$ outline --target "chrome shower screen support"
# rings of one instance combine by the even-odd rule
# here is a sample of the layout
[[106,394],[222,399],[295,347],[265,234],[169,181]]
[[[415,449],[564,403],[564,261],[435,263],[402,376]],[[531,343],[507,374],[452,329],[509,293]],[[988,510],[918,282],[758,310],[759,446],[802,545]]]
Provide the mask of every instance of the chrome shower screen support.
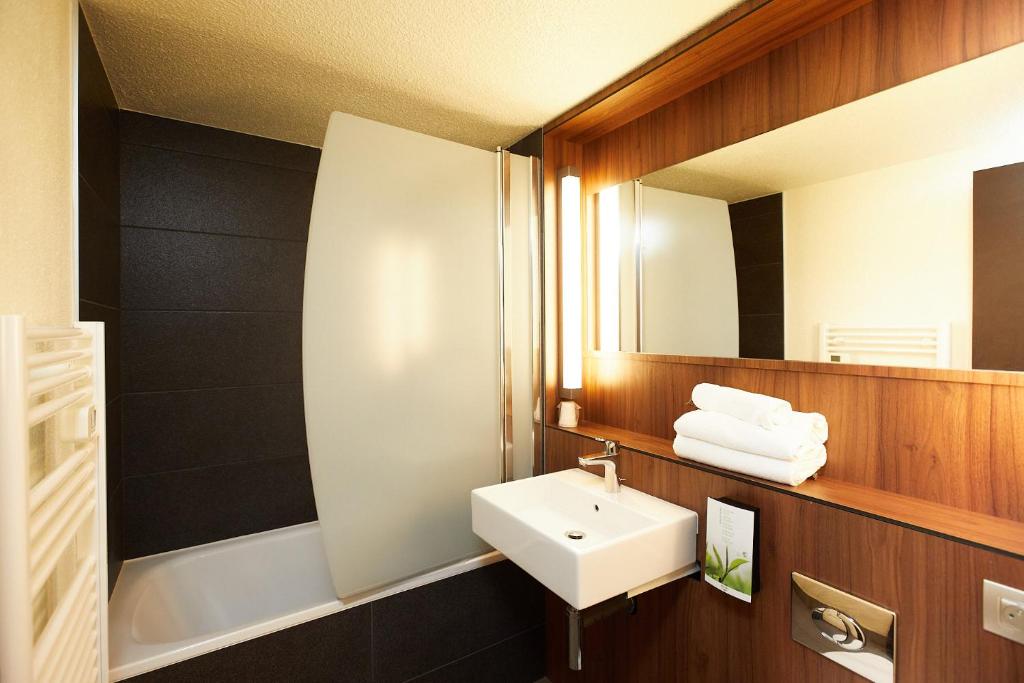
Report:
[[498,303],[499,416],[501,425],[499,475],[502,482],[537,474],[539,459],[535,445],[541,437],[535,417],[541,415],[543,396],[541,381],[542,308],[540,199],[540,158],[533,156],[525,156],[498,148],[496,155]]
[[499,395],[501,434],[500,447],[501,451],[500,470],[500,482],[511,481],[514,477],[514,467],[513,450],[514,442],[512,384],[512,347],[507,324],[506,280],[506,253],[510,243],[511,201],[511,159],[509,151],[498,148],[496,153],[498,190],[497,194],[498,268],[499,373]]

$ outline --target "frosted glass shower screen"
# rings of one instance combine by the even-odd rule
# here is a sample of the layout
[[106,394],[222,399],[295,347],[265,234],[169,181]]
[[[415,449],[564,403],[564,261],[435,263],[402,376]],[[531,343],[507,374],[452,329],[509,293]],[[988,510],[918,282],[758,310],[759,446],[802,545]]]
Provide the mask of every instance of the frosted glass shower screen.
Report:
[[469,490],[498,481],[501,461],[501,414],[499,400],[499,355],[497,170],[493,153],[335,112],[331,118],[319,168],[307,251],[303,322],[303,370],[308,444],[316,503],[334,583],[339,597],[355,595],[476,554],[488,549],[471,531]]

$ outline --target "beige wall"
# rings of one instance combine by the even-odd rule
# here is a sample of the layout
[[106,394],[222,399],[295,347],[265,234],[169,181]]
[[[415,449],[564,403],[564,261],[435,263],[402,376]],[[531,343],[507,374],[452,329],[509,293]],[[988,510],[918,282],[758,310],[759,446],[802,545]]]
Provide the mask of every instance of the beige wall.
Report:
[[[818,323],[866,325],[919,325],[950,322],[952,326],[952,365],[956,368],[971,368],[972,262],[973,229],[972,224],[973,171],[1020,161],[1024,156],[1024,143],[1000,140],[994,144],[935,156],[784,192],[785,293],[785,358],[789,360],[818,360]],[[929,364],[915,357],[866,358],[863,362],[912,365]]]
[[73,55],[77,14],[75,4],[67,0],[0,0],[0,71],[3,75],[3,93],[0,99],[0,314],[23,313],[35,324],[65,324],[72,321],[74,292],[73,236],[74,232],[73,181]]

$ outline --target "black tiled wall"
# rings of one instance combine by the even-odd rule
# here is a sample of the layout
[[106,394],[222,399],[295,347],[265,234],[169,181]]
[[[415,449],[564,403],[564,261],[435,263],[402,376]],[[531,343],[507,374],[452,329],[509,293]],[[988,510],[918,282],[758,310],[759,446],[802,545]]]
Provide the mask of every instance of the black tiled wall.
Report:
[[541,586],[507,560],[493,565],[402,593],[177,664],[131,679],[140,683],[205,683],[209,681],[245,681],[251,683],[320,682],[373,683],[398,683],[402,681],[460,683],[533,683],[544,676],[544,595]]
[[104,322],[106,345],[107,481],[108,589],[112,591],[123,560],[122,528],[121,420],[122,404],[119,376],[120,324],[120,288],[119,170],[118,115],[116,101],[84,15],[79,10],[79,101],[78,108],[79,144],[79,319]]
[[745,358],[784,359],[783,221],[782,204],[783,195],[781,193],[730,204],[729,210],[736,264],[739,314],[739,356]]
[[121,112],[120,125],[122,364],[125,557],[137,557],[316,519],[306,448],[301,381],[301,315],[305,246],[320,150],[136,113]]

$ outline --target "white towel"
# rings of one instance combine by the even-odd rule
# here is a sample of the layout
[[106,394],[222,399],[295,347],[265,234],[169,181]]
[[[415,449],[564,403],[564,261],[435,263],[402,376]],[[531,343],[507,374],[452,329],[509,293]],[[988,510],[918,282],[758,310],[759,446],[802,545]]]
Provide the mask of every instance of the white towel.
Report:
[[783,427],[804,431],[808,434],[808,440],[816,443],[823,444],[828,440],[829,434],[828,422],[824,415],[820,413],[810,413],[794,411],[791,414],[791,421]]
[[768,429],[772,429],[789,422],[792,410],[790,403],[778,398],[752,393],[729,387],[724,387],[702,382],[694,387],[691,397],[694,404],[701,409],[726,414],[749,423]]
[[675,421],[674,427],[677,434],[740,451],[783,460],[796,460],[806,457],[823,443],[819,439],[823,432],[827,437],[827,422],[824,429],[819,428],[817,419],[803,419],[806,414],[794,412],[790,423],[772,430],[765,429],[725,414],[702,410],[687,412]]
[[673,444],[674,452],[679,456],[705,464],[793,486],[797,486],[820,469],[826,462],[826,451],[824,446],[819,445],[807,456],[798,460],[789,461],[746,453],[687,437],[677,436]]

